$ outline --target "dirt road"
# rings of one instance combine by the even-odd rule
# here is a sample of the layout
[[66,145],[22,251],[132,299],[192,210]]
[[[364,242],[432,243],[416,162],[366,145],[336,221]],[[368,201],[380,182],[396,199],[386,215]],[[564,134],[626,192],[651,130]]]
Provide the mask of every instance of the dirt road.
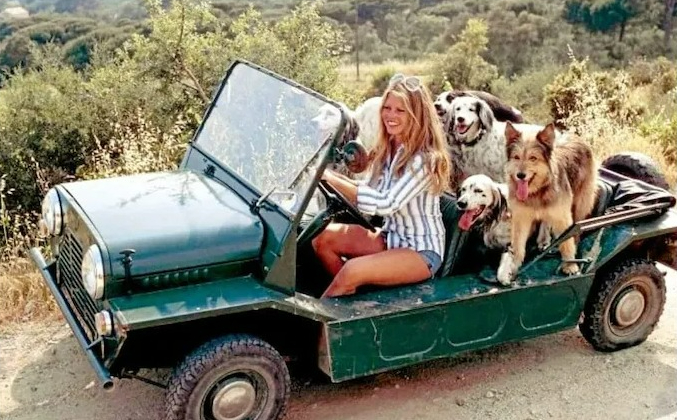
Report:
[[[508,420],[543,419],[645,419],[658,420],[677,419],[677,273],[670,272],[666,281],[668,285],[667,305],[658,327],[646,342],[638,347],[611,354],[596,353],[575,330],[473,353],[459,358],[437,361],[389,373],[339,384],[331,384],[319,378],[295,380],[288,419],[309,420],[501,419]],[[0,334],[0,419],[31,420],[39,419],[110,420],[133,419],[154,419],[162,403],[162,390],[137,381],[121,380],[112,393],[100,390],[90,367],[64,324],[52,323],[48,325],[25,324]]]

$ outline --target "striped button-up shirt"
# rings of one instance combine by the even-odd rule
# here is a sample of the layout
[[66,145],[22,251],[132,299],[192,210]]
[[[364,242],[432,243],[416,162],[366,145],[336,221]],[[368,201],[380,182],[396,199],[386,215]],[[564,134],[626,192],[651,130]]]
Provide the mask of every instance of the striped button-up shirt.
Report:
[[428,250],[437,253],[443,260],[445,233],[440,206],[439,196],[430,192],[429,188],[432,181],[432,177],[425,168],[423,156],[419,154],[415,155],[400,177],[394,173],[395,162],[404,151],[404,147],[400,146],[396,153],[395,157],[385,163],[382,173],[375,187],[362,182],[357,188],[357,209],[366,214],[382,216],[384,220],[383,231],[386,235],[386,244],[388,249],[399,248],[408,248],[418,251]]

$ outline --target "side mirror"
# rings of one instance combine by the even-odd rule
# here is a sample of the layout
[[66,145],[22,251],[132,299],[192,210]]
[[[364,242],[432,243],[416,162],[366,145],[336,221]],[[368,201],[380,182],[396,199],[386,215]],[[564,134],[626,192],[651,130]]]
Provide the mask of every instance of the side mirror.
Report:
[[353,139],[344,145],[342,152],[342,158],[347,168],[354,173],[360,173],[367,169],[369,165],[369,153],[362,143]]

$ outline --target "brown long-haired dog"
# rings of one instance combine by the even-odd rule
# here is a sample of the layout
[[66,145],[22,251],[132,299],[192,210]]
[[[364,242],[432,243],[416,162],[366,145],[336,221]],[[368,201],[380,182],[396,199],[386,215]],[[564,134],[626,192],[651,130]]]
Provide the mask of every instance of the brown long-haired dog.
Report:
[[[511,239],[511,249],[503,255],[497,276],[500,283],[509,284],[524,260],[527,240],[534,223],[541,221],[551,229],[556,238],[574,222],[585,218],[591,213],[596,199],[596,184],[597,170],[590,146],[570,134],[565,142],[555,142],[555,127],[552,122],[540,131],[520,132],[509,121],[505,129],[507,157],[506,172],[509,193],[508,202],[512,216]],[[570,238],[562,243],[559,248],[563,260],[562,271],[567,274],[577,274],[579,270],[578,264],[570,261],[576,257],[576,239]]]

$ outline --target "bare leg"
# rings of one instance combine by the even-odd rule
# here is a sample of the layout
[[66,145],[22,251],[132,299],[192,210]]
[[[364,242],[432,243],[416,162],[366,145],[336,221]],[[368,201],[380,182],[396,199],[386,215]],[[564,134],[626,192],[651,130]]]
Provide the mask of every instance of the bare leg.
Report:
[[321,297],[331,297],[353,294],[360,285],[369,285],[392,286],[419,282],[430,278],[432,275],[423,257],[412,249],[401,248],[387,250],[377,253],[354,258],[346,262],[325,292]]
[[312,240],[312,245],[317,255],[327,270],[332,276],[336,276],[344,265],[343,257],[351,258],[376,253],[386,249],[386,245],[381,235],[381,231],[372,232],[359,225],[332,223],[325,230]]

